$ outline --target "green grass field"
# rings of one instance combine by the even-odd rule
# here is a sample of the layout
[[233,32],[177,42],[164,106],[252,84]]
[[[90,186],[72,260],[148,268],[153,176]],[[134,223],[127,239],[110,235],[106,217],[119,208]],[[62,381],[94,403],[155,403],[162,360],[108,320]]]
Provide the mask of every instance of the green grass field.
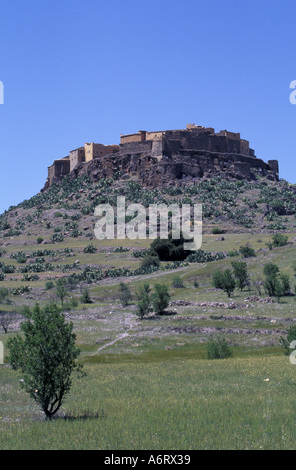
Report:
[[212,361],[184,356],[165,355],[157,361],[133,361],[131,356],[125,361],[86,365],[87,377],[75,383],[61,415],[50,422],[46,422],[37,408],[18,387],[19,376],[7,368],[1,369],[1,428],[2,434],[1,449],[50,449],[140,450],[245,449],[295,449],[295,418],[294,411],[295,401],[296,369],[287,358],[277,355],[243,357]]
[[[294,293],[296,281],[293,266],[296,256],[293,214],[286,217],[288,245],[270,250],[266,247],[275,231],[262,229],[263,214],[260,191],[251,187],[249,197],[258,201],[257,221],[251,229],[234,223],[233,219],[205,220],[202,251],[227,253],[249,242],[256,251],[256,257],[245,259],[250,277],[250,289],[236,289],[230,299],[223,290],[212,289],[212,275],[214,271],[231,267],[231,260],[241,260],[241,256],[225,258],[215,262],[195,263],[173,269],[163,269],[147,274],[124,277],[107,277],[90,284],[83,282],[72,289],[65,303],[74,298],[77,306],[65,306],[65,317],[72,322],[81,354],[79,359],[88,375],[75,382],[59,414],[47,422],[38,407],[20,387],[21,375],[10,367],[6,340],[19,332],[18,320],[11,325],[7,334],[0,330],[0,341],[4,342],[5,361],[0,367],[0,449],[64,450],[142,450],[295,449],[296,420],[294,414],[296,391],[296,368],[283,353],[278,340],[296,320],[296,296],[288,295],[266,303],[258,302],[254,296],[267,299],[263,286],[259,295],[257,281],[264,280],[263,270],[268,261],[277,264],[281,272],[288,275]],[[150,240],[97,240],[92,237],[65,235],[63,242],[51,243],[53,228],[71,220],[53,216],[59,205],[52,209],[49,203],[43,214],[36,215],[35,207],[13,209],[9,221],[13,229],[25,224],[20,235],[0,238],[0,263],[15,266],[15,272],[6,274],[0,286],[11,290],[26,285],[31,287],[30,291],[19,295],[9,294],[10,303],[1,304],[1,312],[19,312],[24,305],[45,304],[52,301],[59,302],[54,289],[46,290],[46,281],[81,272],[87,266],[100,266],[103,270],[122,268],[133,270],[140,266],[141,259],[133,257],[132,250],[149,249]],[[155,315],[139,320],[136,314],[136,292],[147,281],[152,289],[156,282],[169,286],[171,302],[164,315]],[[37,256],[32,254],[39,249],[53,250],[44,260],[52,265],[52,270],[38,273],[38,280],[23,282],[21,267],[30,265]],[[207,342],[223,336],[232,348],[233,358],[207,360]],[[122,280],[130,287],[134,299],[129,306],[121,307],[118,287]],[[79,229],[83,232],[85,227],[91,232],[94,218],[88,215],[79,219]],[[92,300],[91,304],[81,304],[81,290],[84,286],[88,289]],[[23,265],[10,256],[22,250],[29,257]],[[172,287],[172,281],[177,274],[184,282],[184,288]],[[90,254],[83,251],[90,242],[96,246],[98,252]],[[226,229],[222,236],[212,234],[212,228],[219,226]],[[46,244],[38,245],[36,239],[39,234],[46,240]],[[238,207],[246,208],[239,193]],[[119,246],[127,248],[125,252],[113,251]],[[67,212],[72,216],[81,210],[82,204],[79,209]],[[49,233],[46,227],[49,221],[52,225]]]

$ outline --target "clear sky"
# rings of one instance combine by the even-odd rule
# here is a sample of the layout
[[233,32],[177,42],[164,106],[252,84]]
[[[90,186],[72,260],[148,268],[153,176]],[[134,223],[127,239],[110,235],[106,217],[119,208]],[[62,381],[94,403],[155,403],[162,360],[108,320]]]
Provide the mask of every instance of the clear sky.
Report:
[[290,82],[296,79],[295,43],[296,35],[295,21],[296,13],[296,0],[234,0],[143,0],[139,1],[131,0],[0,0],[0,79],[4,86],[4,104],[0,104],[0,213],[39,192],[46,180],[48,166],[57,158],[63,158],[72,150],[90,141],[106,144],[118,144],[122,133],[184,128],[188,122],[241,133],[241,137],[249,141],[257,156],[265,160],[278,158],[280,165],[280,177],[296,184],[295,138],[296,106],[290,103]]

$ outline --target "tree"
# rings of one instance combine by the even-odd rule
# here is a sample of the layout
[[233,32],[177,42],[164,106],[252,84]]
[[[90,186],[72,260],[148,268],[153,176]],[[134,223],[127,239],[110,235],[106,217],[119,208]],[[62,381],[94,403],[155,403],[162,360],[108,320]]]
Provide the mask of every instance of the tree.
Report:
[[223,272],[218,270],[214,272],[212,276],[212,284],[215,288],[220,289],[224,288],[223,287]]
[[235,280],[233,276],[232,272],[230,269],[226,269],[223,273],[222,286],[223,291],[227,293],[228,295],[228,297],[230,297],[234,291],[236,285]]
[[138,293],[137,294],[138,303],[137,305],[137,309],[136,313],[139,317],[141,319],[150,312],[151,300],[149,295],[150,293],[150,288],[148,283],[145,283],[143,287],[140,288]]
[[154,289],[155,289],[155,293],[153,295],[152,299],[152,303],[154,311],[158,314],[163,314],[169,303],[170,295],[167,286],[159,284],[155,284]]
[[268,277],[268,276],[277,274],[279,271],[279,270],[278,266],[273,263],[267,263],[264,267],[263,271],[264,275]]
[[276,289],[278,295],[280,291],[279,286],[279,280],[278,278],[279,270],[278,266],[273,263],[267,263],[264,267],[263,272],[266,277],[265,281],[264,286],[270,296],[275,296],[276,294]]
[[234,275],[236,279],[237,284],[241,291],[249,284],[249,276],[247,270],[247,264],[244,262],[233,261],[231,264],[233,268],[234,272]]
[[276,278],[274,289],[274,294],[277,298],[278,304],[279,302],[281,297],[285,294],[284,287],[282,280],[280,278]]
[[0,311],[0,325],[2,328],[5,334],[7,334],[10,326],[13,322],[20,318],[20,317],[17,313],[13,312],[5,311]]
[[57,305],[53,304],[42,308],[37,304],[31,311],[28,307],[23,313],[28,317],[21,325],[22,334],[9,339],[8,346],[10,353],[10,363],[13,369],[21,371],[23,375],[22,388],[38,403],[49,420],[60,408],[70,390],[72,383],[71,374],[76,372],[83,376],[82,366],[77,364],[76,360],[81,351],[75,346],[76,337],[73,333],[73,323],[65,323],[65,318]]
[[89,291],[87,288],[84,288],[82,291],[82,295],[80,299],[81,303],[85,304],[89,304],[92,303],[92,302]]
[[67,286],[67,281],[65,278],[61,278],[56,281],[56,294],[59,298],[61,300],[62,306],[64,302],[64,300],[69,294]]
[[125,283],[121,282],[120,281],[119,288],[119,298],[121,303],[123,307],[126,307],[132,299],[132,295],[130,290],[128,286]]
[[280,275],[280,279],[282,283],[284,294],[285,295],[289,295],[291,289],[290,282],[288,274],[282,273]]

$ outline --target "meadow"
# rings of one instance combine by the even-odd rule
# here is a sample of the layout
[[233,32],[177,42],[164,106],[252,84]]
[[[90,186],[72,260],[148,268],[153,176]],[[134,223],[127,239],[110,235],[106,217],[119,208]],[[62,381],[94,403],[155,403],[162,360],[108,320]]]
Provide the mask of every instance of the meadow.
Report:
[[[79,362],[83,364],[87,376],[75,381],[59,413],[49,422],[38,407],[20,387],[21,374],[10,367],[7,340],[19,332],[20,317],[11,322],[7,333],[0,331],[0,341],[4,342],[5,361],[0,367],[0,450],[217,450],[221,449],[258,450],[294,450],[296,425],[294,410],[296,391],[296,368],[283,353],[279,340],[296,321],[295,282],[295,217],[291,214],[283,218],[271,214],[267,224],[287,225],[286,230],[280,229],[289,239],[284,246],[268,248],[275,230],[262,227],[264,214],[262,198],[270,194],[263,183],[260,191],[252,186],[243,194],[241,185],[233,184],[225,188],[207,183],[202,188],[209,215],[217,211],[216,202],[221,204],[217,219],[205,216],[202,251],[223,254],[218,260],[171,265],[161,262],[158,270],[132,272],[141,266],[141,257],[134,256],[134,250],[148,250],[150,240],[96,240],[91,232],[93,227],[92,206],[86,210],[85,204],[66,199],[74,190],[65,184],[60,195],[58,187],[7,212],[0,220],[0,260],[3,273],[0,288],[9,290],[8,302],[1,302],[1,313],[21,312],[22,307],[60,301],[53,287],[47,288],[48,281],[54,282],[61,277],[76,276],[81,280],[70,288],[63,309],[67,320],[73,322],[77,345],[80,349]],[[254,248],[257,256],[244,259],[250,276],[250,285],[241,291],[237,287],[231,296],[211,285],[213,272],[231,267],[231,260],[243,260],[237,250],[248,243]],[[151,314],[141,319],[136,315],[137,291],[146,282],[152,287],[158,282],[169,287],[170,303],[164,315]],[[264,266],[271,261],[290,279],[291,295],[269,299],[264,287]],[[207,355],[208,340],[225,337],[234,355],[226,359],[208,360]],[[120,280],[129,287],[134,299],[126,306],[121,305],[119,294]],[[89,193],[83,199],[91,205],[97,189],[87,185]],[[225,207],[225,200],[230,208],[239,208],[240,224]],[[91,304],[86,304],[81,301],[82,289],[89,290]],[[80,278],[86,268],[94,270],[94,278]],[[173,281],[177,275],[185,285],[181,288],[174,287]],[[255,201],[258,206],[256,210],[256,221],[249,227]],[[213,233],[213,227],[223,227],[223,236]],[[54,242],[51,237],[62,232],[64,237]],[[92,254],[85,249],[91,244],[95,249]],[[245,220],[243,211],[247,208],[250,212]],[[65,211],[59,204],[64,197]],[[98,266],[107,276],[102,276],[97,270]],[[289,191],[283,183],[284,196]],[[18,291],[25,285],[29,290]],[[39,235],[45,242],[36,241]],[[157,197],[156,193],[143,195]]]
[[87,377],[75,383],[62,413],[51,421],[45,421],[37,407],[18,388],[19,376],[8,369],[1,370],[1,449],[13,449],[118,450],[173,450],[240,449],[246,450],[295,449],[295,417],[293,411],[295,403],[296,369],[285,357],[273,354],[262,357],[237,357],[216,361],[163,354],[158,360],[134,361],[131,356],[124,361],[86,365]]

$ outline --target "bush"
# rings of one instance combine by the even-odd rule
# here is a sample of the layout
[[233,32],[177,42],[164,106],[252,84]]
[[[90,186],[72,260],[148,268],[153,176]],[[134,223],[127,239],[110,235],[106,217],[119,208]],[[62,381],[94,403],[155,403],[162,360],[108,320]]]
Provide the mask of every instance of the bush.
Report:
[[84,253],[94,253],[98,250],[97,249],[93,244],[90,244],[86,246],[83,250]]
[[231,357],[233,354],[231,349],[228,343],[225,338],[219,338],[217,339],[208,341],[207,346],[207,358],[210,359],[223,359]]
[[126,307],[132,299],[132,295],[130,290],[128,286],[125,283],[121,282],[120,281],[119,288],[119,298],[121,303],[123,307]]
[[152,297],[152,303],[155,313],[159,314],[163,314],[169,303],[170,297],[170,295],[168,291],[168,287],[164,285],[159,284],[155,284],[154,288],[155,292]]
[[49,281],[46,281],[45,285],[45,289],[48,290],[49,290],[55,287],[55,285],[53,281],[51,280],[47,280]]
[[218,227],[214,227],[212,230],[212,234],[223,234],[224,232],[223,230]]
[[150,298],[149,293],[150,295],[150,289],[149,284],[145,283],[143,287],[140,288],[136,295],[138,300],[136,313],[139,318],[141,319],[150,312],[151,301]]
[[8,274],[14,273],[15,271],[15,267],[12,265],[4,265],[2,268],[2,272]]
[[85,288],[85,289],[82,290],[81,303],[85,304],[89,304],[92,303],[92,299],[91,301],[89,290]]
[[244,246],[241,246],[239,250],[241,254],[244,258],[254,257],[256,256],[255,251],[248,243]]
[[280,233],[276,234],[272,237],[272,243],[274,247],[277,247],[286,245],[288,242],[288,236],[284,235]]
[[184,283],[181,277],[177,276],[175,276],[172,281],[172,287],[177,288],[185,288]]
[[54,233],[51,238],[52,242],[54,243],[58,242],[62,242],[64,241],[64,237],[62,233]]
[[40,236],[36,238],[38,239],[36,240],[38,245],[39,244],[40,244],[45,240]]
[[218,289],[222,289],[223,287],[223,272],[218,270],[217,270],[213,273],[212,278],[212,283],[213,287],[217,288]]
[[146,268],[152,266],[156,266],[157,268],[160,264],[160,261],[158,256],[156,255],[147,255],[141,260],[140,267],[142,268]]

